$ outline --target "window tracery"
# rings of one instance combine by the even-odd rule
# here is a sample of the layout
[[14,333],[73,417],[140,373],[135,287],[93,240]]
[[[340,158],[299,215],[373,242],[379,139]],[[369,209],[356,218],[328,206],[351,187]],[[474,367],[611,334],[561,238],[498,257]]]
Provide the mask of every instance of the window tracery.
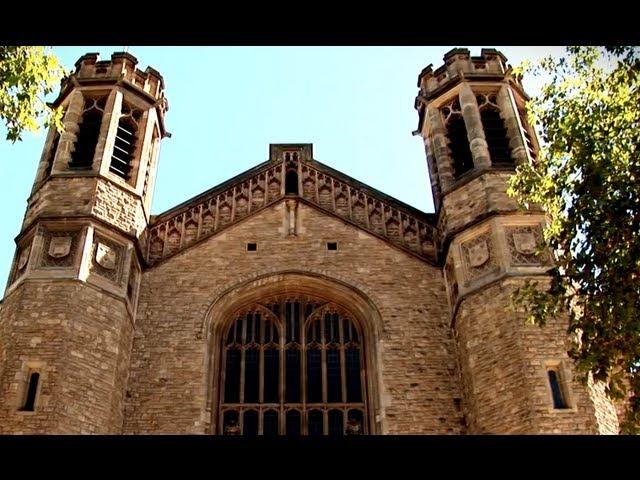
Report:
[[459,99],[455,98],[450,104],[442,108],[441,110],[446,128],[446,136],[449,142],[448,146],[453,160],[454,176],[456,178],[473,169],[474,165],[467,134],[466,125],[463,118],[461,109]]
[[222,341],[218,433],[226,435],[350,435],[367,433],[364,359],[362,333],[350,315],[336,305],[311,297],[278,297],[254,304],[235,315],[233,322],[224,331]]

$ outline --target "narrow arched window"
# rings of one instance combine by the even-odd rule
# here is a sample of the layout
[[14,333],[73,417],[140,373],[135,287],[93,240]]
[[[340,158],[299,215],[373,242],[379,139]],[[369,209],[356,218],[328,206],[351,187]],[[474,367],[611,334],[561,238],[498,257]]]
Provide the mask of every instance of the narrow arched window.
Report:
[[298,176],[296,170],[287,170],[285,178],[285,194],[293,194],[298,195]]
[[33,372],[29,374],[29,379],[23,404],[20,410],[23,411],[34,411],[37,392],[40,374],[37,372]]
[[492,165],[514,165],[509,144],[509,138],[504,123],[504,121],[500,115],[500,110],[497,104],[497,100],[496,95],[478,95],[477,98],[480,111],[480,115],[489,152],[491,159]]
[[474,165],[467,134],[466,126],[460,109],[460,105],[457,98],[452,103],[442,109],[442,113],[445,119],[446,133],[450,153],[453,163],[453,176],[456,178],[473,169]]
[[45,167],[43,179],[45,179],[51,175],[54,161],[56,153],[57,152],[60,138],[60,134],[56,131],[54,134],[54,138],[52,142],[45,161]]
[[129,180],[136,149],[138,127],[138,122],[142,113],[134,109],[123,103],[121,117],[119,121],[109,168],[110,172],[126,180]]
[[315,299],[305,298],[280,298],[259,303],[236,315],[224,335],[222,349],[222,371],[220,376],[219,423],[218,432],[227,435],[338,435],[367,433],[364,356],[361,332],[349,315],[337,307]]
[[77,136],[69,165],[70,168],[79,169],[88,169],[92,168],[96,148],[99,137],[106,101],[106,97],[86,98]]

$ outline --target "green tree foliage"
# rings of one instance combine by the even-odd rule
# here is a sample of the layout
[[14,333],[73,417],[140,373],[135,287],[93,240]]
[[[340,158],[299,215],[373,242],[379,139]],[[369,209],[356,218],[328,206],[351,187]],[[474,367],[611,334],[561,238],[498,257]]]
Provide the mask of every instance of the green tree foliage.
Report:
[[7,140],[14,142],[21,139],[24,131],[37,132],[42,124],[47,128],[52,125],[62,132],[62,112],[60,108],[56,109],[50,108],[44,100],[44,96],[58,86],[61,79],[65,73],[58,60],[47,48],[36,46],[0,46],[0,117],[5,123],[7,130]]
[[529,283],[514,295],[515,302],[527,308],[530,321],[540,324],[557,315],[568,314],[571,343],[570,353],[583,380],[590,376],[607,384],[607,392],[612,398],[627,401],[627,415],[622,425],[623,431],[636,433],[640,427],[640,78],[640,50],[636,47],[570,47],[561,59],[547,58],[536,65],[522,65],[519,72],[550,78],[538,96],[529,101],[529,121],[539,129],[543,147],[535,163],[520,166],[511,180],[509,193],[525,206],[540,205],[548,212],[545,240],[554,253],[556,266],[553,270],[550,289]]

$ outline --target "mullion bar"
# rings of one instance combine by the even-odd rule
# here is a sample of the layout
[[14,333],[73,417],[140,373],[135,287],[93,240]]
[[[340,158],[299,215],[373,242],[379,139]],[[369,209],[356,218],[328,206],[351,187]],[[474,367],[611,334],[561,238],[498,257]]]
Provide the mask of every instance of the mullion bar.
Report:
[[258,324],[259,332],[258,338],[259,348],[259,394],[258,398],[260,403],[264,403],[264,385],[265,369],[264,350],[265,326],[266,320],[261,314],[259,317],[259,326]]
[[321,364],[322,386],[322,399],[323,403],[327,403],[328,399],[327,390],[327,374],[326,355],[325,332],[325,317],[323,313],[320,319],[321,325]]
[[345,348],[344,345],[344,325],[343,327],[344,321],[349,321],[338,315],[339,337],[339,348],[340,362],[341,384],[341,398],[343,403],[347,403],[346,378]]
[[248,314],[244,314],[242,318],[242,330],[241,339],[242,339],[240,351],[241,351],[241,357],[240,380],[240,403],[244,403],[245,369],[245,362],[246,340],[247,320]]

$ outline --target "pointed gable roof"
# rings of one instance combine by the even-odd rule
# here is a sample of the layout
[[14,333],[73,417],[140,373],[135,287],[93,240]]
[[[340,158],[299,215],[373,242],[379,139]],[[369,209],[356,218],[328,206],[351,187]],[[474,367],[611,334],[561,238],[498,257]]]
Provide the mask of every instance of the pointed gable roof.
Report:
[[[270,149],[270,159],[153,218],[143,241],[144,254],[149,265],[154,265],[203,240],[215,235],[233,225],[286,198],[293,198],[338,218],[386,241],[390,244],[432,264],[436,264],[435,227],[435,216],[416,209],[314,159],[311,144],[271,144]],[[287,193],[285,188],[287,172],[295,172],[295,176],[289,174],[289,181],[297,181],[297,193]]]

